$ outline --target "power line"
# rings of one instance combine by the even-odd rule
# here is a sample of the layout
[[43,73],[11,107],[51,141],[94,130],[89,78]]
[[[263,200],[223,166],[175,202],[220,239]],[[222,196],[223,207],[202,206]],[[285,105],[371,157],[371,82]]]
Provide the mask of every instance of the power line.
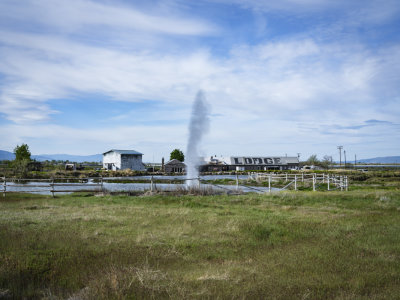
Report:
[[339,149],[340,159],[340,168],[341,166],[341,151],[343,148],[343,146],[337,146],[338,151]]

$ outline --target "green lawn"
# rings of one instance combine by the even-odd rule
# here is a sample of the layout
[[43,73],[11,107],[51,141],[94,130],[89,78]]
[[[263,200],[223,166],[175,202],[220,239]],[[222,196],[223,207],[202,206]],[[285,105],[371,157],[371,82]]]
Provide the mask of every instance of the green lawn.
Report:
[[73,297],[77,299],[195,298],[304,299],[400,299],[400,190],[366,189],[361,191],[337,192],[285,192],[268,195],[212,196],[110,196],[98,197],[88,194],[79,194],[51,197],[37,195],[15,194],[0,199],[0,298],[40,298],[55,299]]

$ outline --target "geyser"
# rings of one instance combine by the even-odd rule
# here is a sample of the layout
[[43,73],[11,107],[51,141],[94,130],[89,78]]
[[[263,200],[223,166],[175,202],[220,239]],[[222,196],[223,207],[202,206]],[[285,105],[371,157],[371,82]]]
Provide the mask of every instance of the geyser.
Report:
[[191,117],[189,125],[189,135],[186,154],[187,178],[187,185],[191,186],[199,184],[196,178],[198,178],[199,174],[198,168],[200,164],[200,159],[199,150],[203,136],[208,131],[209,125],[209,109],[205,97],[204,92],[200,90],[197,94],[194,101],[192,109]]

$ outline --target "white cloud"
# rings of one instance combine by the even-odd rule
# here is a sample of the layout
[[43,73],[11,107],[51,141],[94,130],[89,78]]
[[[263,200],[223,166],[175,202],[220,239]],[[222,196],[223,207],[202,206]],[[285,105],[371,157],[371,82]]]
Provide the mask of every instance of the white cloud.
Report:
[[[3,134],[1,147],[9,149],[19,143],[29,140],[36,153],[51,152],[51,147],[60,147],[76,154],[99,152],[107,148],[132,147],[146,153],[167,151],[171,141],[179,145],[185,144],[186,128],[180,125],[119,126],[107,127],[98,122],[100,128],[79,130],[52,124],[52,118],[58,117],[51,105],[60,98],[73,98],[90,92],[119,101],[155,100],[168,103],[168,107],[145,115],[152,120],[186,119],[192,98],[200,87],[205,89],[214,115],[208,140],[211,152],[228,151],[230,147],[237,150],[236,154],[273,153],[292,148],[294,143],[300,152],[306,152],[307,144],[322,150],[332,142],[332,133],[339,134],[346,143],[365,142],[361,134],[373,133],[375,141],[378,135],[393,134],[397,131],[372,128],[350,129],[352,125],[371,119],[394,121],[398,116],[398,81],[400,53],[398,45],[371,51],[367,45],[355,40],[326,41],[316,32],[250,44],[235,45],[226,56],[217,56],[207,44],[201,47],[186,47],[187,36],[212,35],[217,31],[211,23],[177,14],[167,17],[154,13],[150,14],[132,7],[112,6],[103,2],[77,0],[72,2],[58,1],[46,1],[28,2],[24,8],[8,0],[0,4],[11,15],[3,15],[17,22],[32,18],[35,25],[31,32],[11,26],[0,29],[0,71],[3,81],[0,96],[0,110],[4,117],[16,124],[2,127],[2,132],[15,132],[13,136]],[[334,5],[321,1],[288,1],[283,4],[314,6]],[[115,122],[135,117],[135,111],[110,116]],[[104,29],[107,33],[107,45],[97,43],[98,31]],[[275,9],[269,2],[259,2],[260,7]],[[135,145],[126,143],[127,137],[134,137]],[[348,129],[332,127],[332,124],[344,124]],[[121,41],[121,30],[123,35],[133,37]],[[171,107],[179,107],[176,114],[171,113]],[[390,141],[380,145],[390,148]],[[245,5],[258,5],[250,1]],[[81,38],[93,35],[93,39]],[[290,146],[281,141],[290,141]],[[111,37],[115,32],[117,40]]]
[[340,13],[349,17],[348,21],[350,21],[350,16],[354,24],[367,23],[381,23],[393,18],[399,10],[398,0],[355,0],[351,1],[343,0],[283,0],[279,1],[261,0],[212,0],[221,3],[238,5],[246,9],[250,9],[259,12],[280,12],[292,15],[298,15],[303,16],[311,14],[324,12],[333,13]]
[[[173,103],[189,103],[199,86],[205,88],[216,112],[226,113],[228,106],[244,115],[248,112],[259,117],[274,112],[273,118],[284,118],[288,113],[298,118],[305,114],[325,114],[325,105],[334,100],[337,106],[334,115],[328,115],[332,120],[340,117],[343,111],[365,104],[369,104],[369,114],[381,99],[371,98],[370,92],[374,88],[372,79],[393,73],[386,61],[396,57],[395,48],[379,57],[364,51],[353,52],[353,45],[321,44],[311,39],[270,42],[259,45],[239,47],[233,50],[231,56],[224,59],[217,59],[205,50],[182,55],[150,53],[128,53],[78,43],[57,37],[27,34],[15,34],[10,33],[1,35],[0,40],[10,47],[3,47],[0,52],[5,59],[0,65],[1,72],[11,79],[8,86],[2,92],[2,112],[15,122],[44,120],[54,113],[46,103],[56,98],[72,97],[77,93],[100,93],[119,100],[134,101],[141,99],[151,99],[167,101]],[[358,120],[363,120],[368,109],[364,106]]]
[[71,0],[67,1],[55,0],[25,1],[22,6],[21,3],[6,0],[1,3],[1,11],[0,15],[5,18],[22,22],[28,20],[38,25],[42,24],[47,25],[64,32],[71,32],[91,30],[91,26],[97,27],[101,26],[104,30],[110,28],[114,30],[136,30],[157,33],[162,33],[178,35],[200,35],[209,34],[217,29],[208,23],[178,16],[172,17],[170,16],[166,17],[160,14],[148,13],[139,10],[132,6],[124,5],[114,1],[112,3],[91,1],[87,0]]
[[[171,152],[170,140],[179,141],[181,137],[186,135],[186,130],[179,126],[154,126],[150,127],[144,126],[135,126],[99,128],[81,130],[58,125],[46,124],[44,125],[11,125],[3,126],[0,136],[0,148],[12,150],[9,145],[15,145],[23,143],[28,143],[33,154],[56,153],[72,153],[85,155],[87,154],[100,153],[109,149],[116,148],[129,149],[133,148],[146,154],[148,160],[150,153],[156,153],[157,157],[162,154]],[[175,142],[175,145],[183,148],[184,143]]]

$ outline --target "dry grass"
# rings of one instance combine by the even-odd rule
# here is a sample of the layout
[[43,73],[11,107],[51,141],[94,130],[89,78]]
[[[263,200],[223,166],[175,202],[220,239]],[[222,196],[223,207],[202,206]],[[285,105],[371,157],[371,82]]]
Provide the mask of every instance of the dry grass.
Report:
[[0,203],[0,298],[90,299],[161,298],[200,298],[345,299],[391,299],[400,297],[400,214],[400,191],[371,190],[344,193],[306,193],[275,193],[271,195],[223,195],[205,196],[160,194],[139,197],[115,196],[93,197],[88,194],[61,196],[54,198],[36,195],[13,195]]

